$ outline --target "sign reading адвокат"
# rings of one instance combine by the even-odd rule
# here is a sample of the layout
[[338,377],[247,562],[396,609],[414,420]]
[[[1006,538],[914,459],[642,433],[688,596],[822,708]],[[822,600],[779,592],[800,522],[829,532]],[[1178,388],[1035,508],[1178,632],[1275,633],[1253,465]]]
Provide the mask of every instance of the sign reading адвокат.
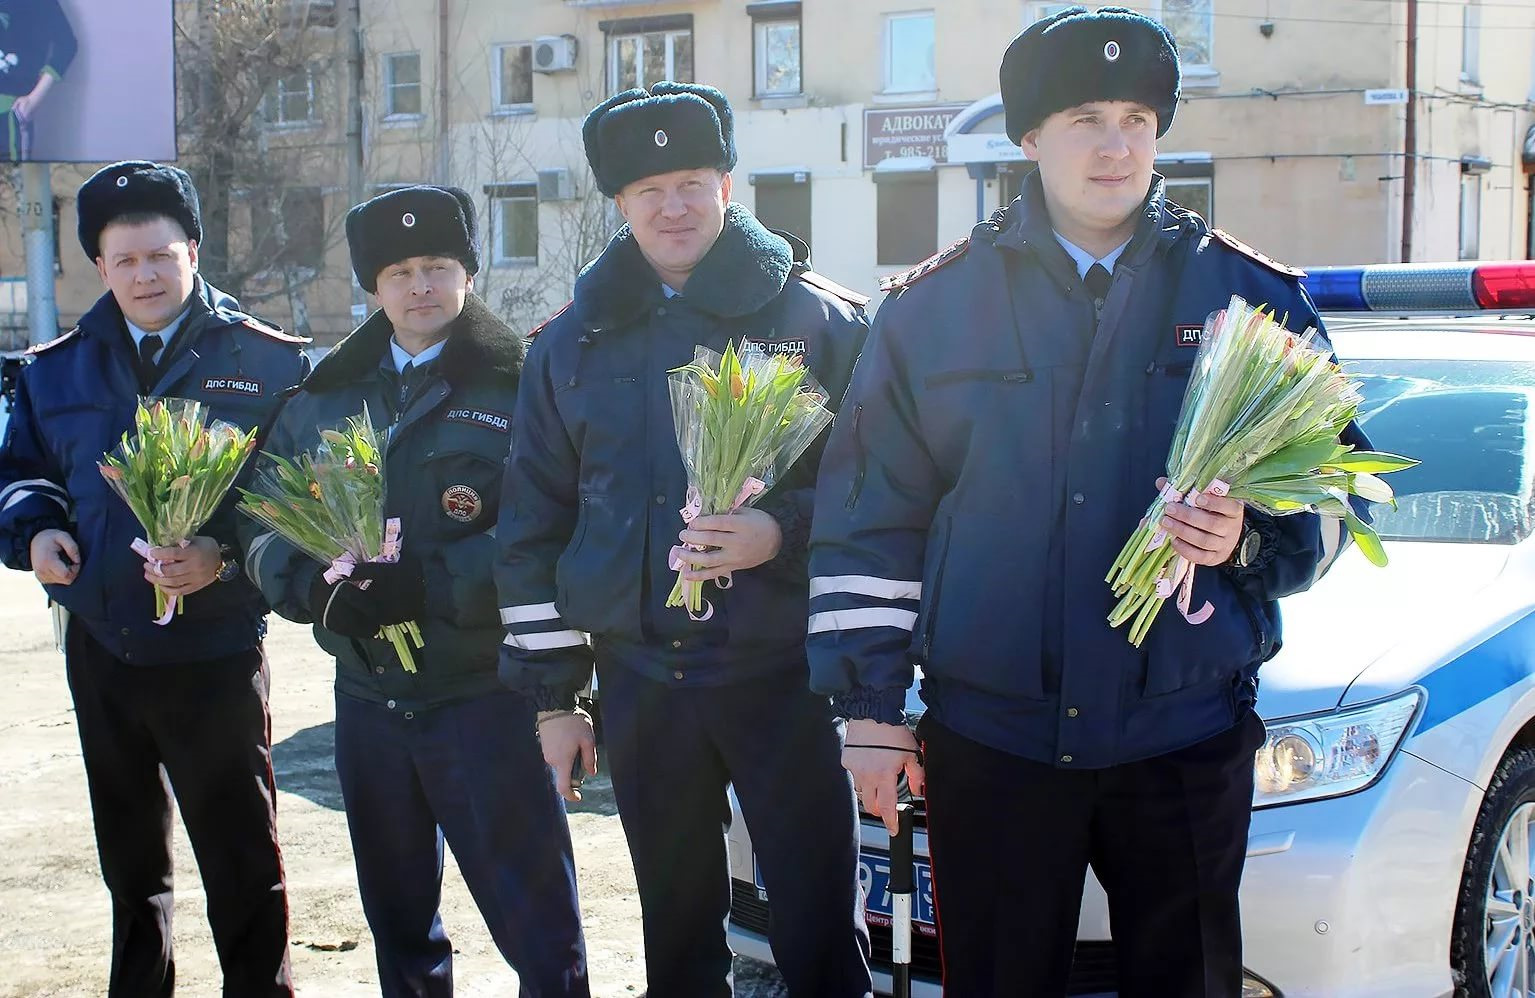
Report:
[[946,162],[947,152],[944,136],[946,128],[956,115],[967,108],[968,104],[961,103],[897,108],[866,108],[864,114],[864,169],[871,169],[884,160],[894,158],[930,158],[939,163]]

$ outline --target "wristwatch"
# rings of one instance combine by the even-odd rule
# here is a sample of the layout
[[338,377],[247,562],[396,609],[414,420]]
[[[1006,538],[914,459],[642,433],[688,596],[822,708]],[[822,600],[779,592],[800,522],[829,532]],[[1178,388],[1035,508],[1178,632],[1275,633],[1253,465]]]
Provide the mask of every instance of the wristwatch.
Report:
[[1249,567],[1257,560],[1261,547],[1261,535],[1257,530],[1250,528],[1245,528],[1239,543],[1232,556],[1232,563],[1234,567],[1245,569]]
[[239,550],[232,545],[222,544],[220,548],[221,564],[215,575],[216,581],[223,583],[229,582],[236,578],[240,571],[240,566],[236,556]]

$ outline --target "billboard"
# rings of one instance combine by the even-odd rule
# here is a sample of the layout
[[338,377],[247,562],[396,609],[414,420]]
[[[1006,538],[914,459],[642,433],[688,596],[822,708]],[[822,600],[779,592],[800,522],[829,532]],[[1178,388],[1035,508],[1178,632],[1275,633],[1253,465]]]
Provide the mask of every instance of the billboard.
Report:
[[175,70],[172,3],[167,0],[27,0],[0,5],[0,157],[5,161],[97,162],[127,159],[174,159],[176,155]]

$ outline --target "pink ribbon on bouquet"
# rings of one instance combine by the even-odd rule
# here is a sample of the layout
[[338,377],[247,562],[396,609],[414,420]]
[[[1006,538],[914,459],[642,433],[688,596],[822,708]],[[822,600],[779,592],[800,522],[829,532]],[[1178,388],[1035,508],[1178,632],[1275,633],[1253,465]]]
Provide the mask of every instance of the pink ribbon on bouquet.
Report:
[[[150,556],[151,546],[144,538],[135,538],[130,546],[133,551],[146,561],[155,575],[162,575],[163,562]],[[166,610],[160,618],[156,619],[155,623],[160,626],[166,626],[173,620],[176,613],[178,600],[177,596],[168,594]],[[185,548],[190,544],[190,540],[182,540],[178,546]]]
[[[372,563],[392,563],[398,561],[401,548],[401,521],[398,517],[386,519],[384,535],[379,556],[368,560]],[[325,581],[332,585],[351,576],[357,564],[355,556],[350,552],[345,552],[332,561],[323,574]],[[371,580],[363,580],[357,587],[365,589]]]
[[[766,489],[766,484],[758,478],[752,477],[746,480],[732,504],[729,513],[737,511]],[[688,566],[686,553],[707,551],[706,547],[689,544],[680,544],[672,547],[669,553],[668,564],[673,571],[684,571]],[[689,486],[686,496],[686,504],[679,512],[685,524],[690,524],[702,513],[702,499],[699,490],[693,486]],[[689,608],[688,616],[696,622],[708,621],[713,615],[713,605],[705,599],[702,612],[695,616]],[[734,583],[731,574],[727,571],[714,579],[717,588],[728,591]],[[702,583],[692,582],[688,586],[698,586]]]
[[[1215,611],[1213,606],[1208,600],[1197,610],[1191,611],[1196,566],[1179,554],[1175,559],[1169,574],[1158,579],[1156,585],[1156,597],[1164,600],[1176,594],[1175,605],[1186,621],[1196,626],[1208,621]],[[1181,503],[1194,507],[1202,494],[1226,496],[1230,489],[1229,483],[1215,478],[1205,490],[1194,489],[1186,496],[1174,488],[1169,481],[1160,494],[1167,504]],[[1148,543],[1147,551],[1155,550],[1168,540],[1167,532],[1159,528]]]

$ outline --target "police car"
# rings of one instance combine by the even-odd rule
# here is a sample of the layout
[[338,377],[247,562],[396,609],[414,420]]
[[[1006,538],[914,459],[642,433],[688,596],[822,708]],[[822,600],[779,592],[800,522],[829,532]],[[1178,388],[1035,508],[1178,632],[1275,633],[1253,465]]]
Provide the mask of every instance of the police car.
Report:
[[[1306,278],[1339,354],[1364,386],[1363,425],[1377,448],[1420,458],[1422,466],[1391,476],[1399,505],[1374,513],[1392,563],[1379,570],[1347,548],[1316,587],[1284,601],[1285,647],[1261,669],[1258,706],[1268,735],[1255,760],[1256,790],[1242,894],[1246,998],[1535,995],[1535,540],[1535,262],[1431,266],[1407,265],[1316,269]],[[767,907],[744,821],[734,820],[729,831],[733,885],[731,940],[738,953],[769,962]],[[1070,994],[1112,994],[1116,985],[1106,897],[1090,873],[1081,916]],[[882,823],[864,816],[862,876],[880,986],[890,986],[889,843]],[[918,808],[912,968],[915,995],[937,996],[940,970],[923,817]],[[995,861],[1008,863],[1006,835],[998,833]]]

